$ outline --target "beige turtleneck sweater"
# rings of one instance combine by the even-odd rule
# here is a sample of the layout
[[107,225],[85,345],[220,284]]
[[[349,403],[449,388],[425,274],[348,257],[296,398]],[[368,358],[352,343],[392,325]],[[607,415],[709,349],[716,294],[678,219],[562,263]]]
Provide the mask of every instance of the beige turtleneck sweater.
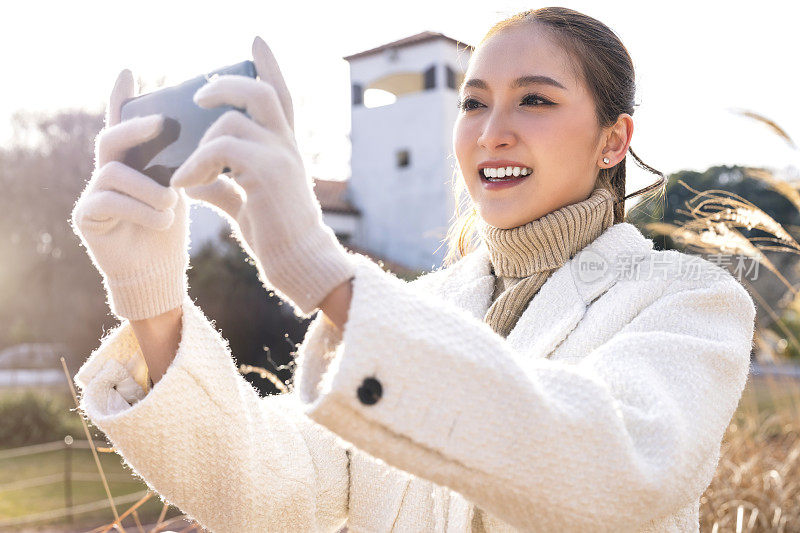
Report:
[[497,333],[505,337],[509,334],[532,297],[536,294],[552,272],[559,268],[613,224],[615,196],[606,189],[597,187],[586,200],[564,206],[526,224],[508,229],[495,228],[478,219],[477,231],[488,247],[493,274],[497,277],[491,305],[484,319]]

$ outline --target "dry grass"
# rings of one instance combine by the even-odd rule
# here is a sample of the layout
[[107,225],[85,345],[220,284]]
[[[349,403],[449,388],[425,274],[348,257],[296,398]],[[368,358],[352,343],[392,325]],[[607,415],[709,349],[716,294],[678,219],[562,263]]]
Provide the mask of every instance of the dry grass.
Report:
[[[678,244],[687,248],[708,253],[719,253],[744,256],[756,260],[782,281],[789,291],[796,292],[793,286],[764,254],[762,250],[800,254],[800,245],[783,226],[751,202],[733,193],[722,190],[697,191],[681,180],[677,182],[696,195],[686,202],[687,210],[679,209],[675,211],[691,218],[679,223],[666,223],[662,222],[645,224],[644,227],[656,234],[668,236]],[[762,230],[772,236],[747,238],[738,230],[741,228]],[[764,173],[748,174],[760,178]]]
[[[126,529],[123,524],[127,518],[128,528],[133,528],[140,533],[187,533],[192,531],[203,532],[207,531],[200,523],[193,521],[186,525],[185,520],[190,520],[186,514],[164,519],[170,504],[164,503],[162,510],[155,524],[150,525],[147,531],[140,520],[137,510],[145,503],[156,495],[153,491],[148,491],[141,499],[122,512],[118,510],[109,490],[106,476],[99,460],[98,453],[117,453],[114,448],[96,446],[89,430],[86,420],[81,416],[81,421],[93,455],[115,519],[108,524],[104,524],[90,531],[90,533],[107,533],[113,530],[125,533]],[[238,370],[242,374],[257,373],[263,378],[268,379],[283,393],[289,392],[287,387],[276,375],[264,368],[241,364]],[[79,405],[79,401],[63,357],[61,362],[76,409]],[[185,527],[178,530],[168,529],[171,525],[182,522]]]
[[797,381],[751,376],[739,406],[724,436],[719,464],[713,480],[701,499],[700,520],[701,531],[766,531],[785,532],[800,531],[800,426],[798,388]]
[[[107,479],[99,460],[98,453],[115,453],[115,449],[96,446],[89,430],[86,420],[81,416],[81,421],[88,440],[112,510],[114,518],[112,522],[95,528],[91,533],[105,533],[112,531],[127,532],[123,524],[127,517],[129,522],[133,520],[134,524],[128,528],[134,528],[140,533],[145,533],[145,529],[140,520],[137,509],[155,495],[152,491],[148,491],[143,497],[121,513],[119,512],[108,487]],[[184,514],[164,520],[169,506],[165,502],[156,523],[150,528],[148,533],[174,533],[174,530],[167,529],[170,525],[188,517]],[[64,359],[62,356],[60,359],[75,406],[79,410],[79,401]],[[191,531],[207,531],[198,523],[195,520],[178,532],[185,533]]]
[[[768,531],[783,532],[800,531],[800,379],[751,375],[740,402],[723,439],[719,464],[713,480],[701,499],[700,531]],[[753,203],[725,190],[696,191],[680,180],[679,182],[695,194],[678,213],[688,216],[687,220],[677,223],[655,223],[644,226],[654,233],[668,236],[688,250],[746,256],[753,259],[768,269],[785,286],[787,298],[777,302],[767,302],[747,281],[743,280],[756,301],[773,320],[786,337],[780,343],[798,345],[798,339],[781,317],[785,308],[798,305],[797,290],[764,254],[766,250],[800,255],[800,246],[792,233],[798,236],[800,228],[791,226],[788,230]],[[785,181],[767,170],[748,168],[746,176],[763,181],[800,211],[800,183]],[[755,339],[759,363],[782,363],[784,359],[774,343],[766,342],[776,334],[757,325]],[[766,125],[793,148],[797,146],[787,133],[774,122],[753,112],[741,111],[742,115],[756,120]],[[762,230],[769,236],[747,238],[740,232],[742,228]]]

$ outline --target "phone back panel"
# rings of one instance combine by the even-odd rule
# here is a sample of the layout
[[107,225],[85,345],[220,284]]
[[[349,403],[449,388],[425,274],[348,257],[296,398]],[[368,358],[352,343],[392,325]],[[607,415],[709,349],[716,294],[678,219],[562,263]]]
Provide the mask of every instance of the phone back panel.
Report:
[[126,100],[121,107],[121,121],[135,117],[161,113],[165,118],[164,128],[159,136],[127,151],[123,163],[149,176],[164,186],[169,186],[169,180],[174,172],[196,148],[201,138],[214,121],[227,111],[238,108],[231,106],[221,106],[209,109],[201,108],[194,103],[193,96],[197,90],[218,75],[239,75],[256,78],[255,64],[250,60],[222,68],[186,81],[179,85],[162,89]]

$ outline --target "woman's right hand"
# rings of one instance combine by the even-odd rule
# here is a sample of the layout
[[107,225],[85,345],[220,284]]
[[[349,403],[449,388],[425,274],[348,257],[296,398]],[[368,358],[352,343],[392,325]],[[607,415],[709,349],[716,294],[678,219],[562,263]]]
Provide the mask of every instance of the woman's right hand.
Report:
[[127,150],[158,135],[163,125],[163,116],[151,115],[120,122],[120,109],[123,101],[134,94],[133,74],[126,69],[119,74],[112,92],[106,114],[106,126],[96,137],[95,170],[74,207],[71,217],[73,231],[79,236],[96,267],[103,277],[110,307],[117,316],[137,320],[154,317],[180,306],[188,288],[186,273],[188,265],[188,203],[185,192],[164,186],[121,162]]

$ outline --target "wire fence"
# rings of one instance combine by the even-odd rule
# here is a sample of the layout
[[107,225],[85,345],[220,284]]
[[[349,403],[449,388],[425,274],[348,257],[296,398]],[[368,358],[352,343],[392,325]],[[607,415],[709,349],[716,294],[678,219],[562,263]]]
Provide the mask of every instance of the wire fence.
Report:
[[[90,533],[106,533],[112,530],[127,532],[122,524],[125,519],[132,519],[138,532],[145,533],[139,514],[140,508],[157,494],[151,490],[140,490],[136,492],[112,497],[109,481],[136,482],[136,478],[130,475],[106,474],[101,463],[99,453],[116,453],[115,448],[96,446],[85,419],[80,417],[87,440],[75,440],[68,434],[63,440],[8,449],[0,451],[0,470],[2,461],[16,460],[37,454],[42,454],[60,450],[64,452],[63,472],[35,476],[24,479],[15,479],[0,485],[0,501],[8,492],[40,487],[64,481],[64,507],[31,513],[21,516],[0,518],[0,527],[3,531],[38,522],[63,519],[72,524],[76,515],[109,508],[114,517],[113,521],[93,529]],[[201,525],[183,513],[178,516],[166,517],[170,505],[164,502],[156,522],[147,526],[150,533],[167,532],[166,528],[183,520],[185,525],[178,533],[186,533],[193,530],[205,531]],[[106,495],[106,499],[74,504],[72,496],[72,481],[101,481]],[[73,450],[77,449],[90,449],[97,469],[97,473],[73,472]],[[75,406],[79,408],[79,401],[64,357],[60,357],[63,372]],[[128,508],[122,512],[117,509],[123,504]]]
[[[0,463],[3,461],[56,451],[65,451],[65,456],[63,472],[50,474],[26,479],[19,479],[0,485],[0,497],[5,493],[18,490],[24,490],[61,482],[64,484],[64,507],[12,518],[0,518],[0,527],[10,527],[31,524],[39,521],[65,518],[71,523],[76,515],[109,507],[111,503],[107,498],[77,505],[73,504],[72,481],[101,481],[100,473],[73,472],[72,450],[76,448],[81,449],[90,449],[89,440],[75,440],[68,434],[63,440],[4,450],[0,450]],[[149,491],[146,490],[114,498],[115,503],[120,504],[129,503],[138,499]],[[105,475],[108,481],[131,481],[131,475]],[[108,451],[104,448],[98,448],[99,451]]]

